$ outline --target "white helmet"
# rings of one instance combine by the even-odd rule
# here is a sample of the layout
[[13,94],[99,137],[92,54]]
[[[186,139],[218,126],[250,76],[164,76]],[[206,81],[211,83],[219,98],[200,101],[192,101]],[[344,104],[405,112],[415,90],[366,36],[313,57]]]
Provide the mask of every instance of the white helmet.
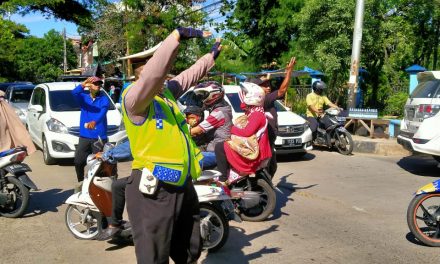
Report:
[[202,101],[205,106],[211,106],[221,101],[224,97],[225,92],[223,86],[219,83],[215,81],[209,81],[198,84],[193,90],[198,99],[198,100]]
[[247,82],[241,82],[240,85],[242,89],[244,94],[243,98],[243,102],[247,105],[256,106],[263,106],[265,97],[265,91],[258,85],[253,83]]

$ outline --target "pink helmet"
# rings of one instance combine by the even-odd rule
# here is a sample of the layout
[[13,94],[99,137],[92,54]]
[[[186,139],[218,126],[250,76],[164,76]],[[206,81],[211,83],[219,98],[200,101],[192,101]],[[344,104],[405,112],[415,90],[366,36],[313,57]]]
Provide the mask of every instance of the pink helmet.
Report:
[[263,106],[265,97],[265,91],[258,85],[253,83],[247,82],[241,82],[240,85],[244,94],[243,97],[243,101],[246,105],[255,106]]

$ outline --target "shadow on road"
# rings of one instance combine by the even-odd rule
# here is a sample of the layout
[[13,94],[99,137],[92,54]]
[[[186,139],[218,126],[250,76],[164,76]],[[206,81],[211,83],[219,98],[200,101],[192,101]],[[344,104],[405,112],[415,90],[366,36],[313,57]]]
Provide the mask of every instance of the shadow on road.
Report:
[[308,152],[304,154],[302,153],[297,153],[277,155],[277,162],[281,163],[288,162],[310,161],[317,157],[313,154],[309,152]]
[[401,167],[403,169],[413,174],[421,176],[425,176],[438,177],[440,174],[440,169],[436,166],[438,166],[438,162],[433,159],[432,157],[428,156],[406,156],[408,157],[404,157],[397,162],[397,165]]
[[250,234],[246,234],[246,232],[243,228],[237,227],[230,227],[230,232],[228,240],[225,245],[222,249],[215,253],[208,253],[205,260],[201,262],[202,264],[231,263],[238,263],[242,264],[249,263],[253,260],[260,258],[264,255],[277,253],[281,251],[281,249],[277,247],[271,247],[265,246],[254,252],[247,254],[243,253],[243,248],[252,246],[251,241],[254,239],[270,233],[278,231],[278,225],[272,225],[266,229]]
[[66,200],[69,196],[73,194],[73,190],[52,189],[41,192],[31,192],[30,202],[28,212],[24,217],[24,218],[28,217],[32,217],[43,214],[47,212],[58,212],[58,207],[62,205]]
[[288,182],[287,179],[292,173],[289,174],[281,177],[279,182],[276,186],[277,203],[276,207],[272,216],[269,220],[274,220],[279,218],[283,215],[289,215],[288,213],[282,212],[282,208],[286,206],[289,201],[294,201],[294,199],[290,197],[292,193],[293,193],[297,190],[302,189],[308,189],[313,187],[317,185],[318,184],[308,185],[310,186],[300,187],[296,185],[298,184]]
[[407,232],[406,238],[408,241],[412,243],[417,245],[422,246],[428,247],[428,246],[422,243],[418,240],[415,237],[410,231],[408,234]]

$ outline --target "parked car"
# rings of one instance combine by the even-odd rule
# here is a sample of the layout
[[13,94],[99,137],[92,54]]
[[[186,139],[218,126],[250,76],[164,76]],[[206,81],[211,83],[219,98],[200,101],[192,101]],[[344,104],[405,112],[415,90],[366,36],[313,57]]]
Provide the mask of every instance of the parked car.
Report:
[[404,118],[401,123],[400,132],[397,139],[398,143],[410,151],[433,155],[436,160],[440,162],[440,116],[439,112],[440,108],[440,71],[428,71],[417,74],[418,82],[417,86],[410,96],[405,105]]
[[[305,119],[298,115],[292,112],[279,101],[275,101],[275,105],[278,115],[278,120],[279,132],[275,142],[276,154],[286,154],[297,153],[297,155],[304,155],[307,151],[312,149],[312,133]],[[240,107],[241,102],[238,94],[241,89],[239,85],[224,85],[225,91],[225,99],[232,107],[233,119],[245,113]],[[192,88],[178,99],[178,103],[182,110],[184,109],[187,101],[191,96],[193,88]],[[209,115],[205,112],[205,116]]]
[[36,85],[30,84],[14,84],[9,86],[6,90],[5,95],[5,99],[12,105],[23,124],[27,123],[26,122],[27,110],[31,95],[35,86]]
[[1,91],[5,91],[8,87],[12,85],[23,84],[32,84],[32,82],[21,81],[18,81],[14,82],[10,82],[0,83],[0,89]]
[[[26,124],[30,134],[35,144],[43,150],[43,159],[46,164],[54,164],[56,159],[69,158],[73,158],[79,138],[80,106],[74,98],[71,92],[79,83],[73,82],[55,82],[53,83],[45,83],[37,85],[34,90],[29,104]],[[121,114],[117,109],[113,102],[111,102],[107,117],[109,142],[115,143],[126,137],[125,127],[124,127]],[[109,95],[103,91],[107,97]]]

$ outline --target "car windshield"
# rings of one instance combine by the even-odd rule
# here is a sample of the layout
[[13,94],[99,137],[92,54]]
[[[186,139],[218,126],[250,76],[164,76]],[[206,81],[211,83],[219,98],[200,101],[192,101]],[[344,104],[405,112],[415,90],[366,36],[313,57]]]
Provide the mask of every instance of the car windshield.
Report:
[[411,98],[439,98],[440,96],[440,80],[430,80],[428,81],[419,83],[419,84],[416,88],[411,95]]
[[[238,93],[227,93],[226,96],[228,97],[229,101],[234,109],[235,112],[238,113],[244,113],[244,110],[240,108],[241,101],[240,100]],[[287,111],[287,110],[283,104],[276,100],[274,104],[277,112],[283,112]]]
[[10,99],[11,102],[14,103],[28,103],[30,100],[31,94],[32,96],[33,89],[13,89],[12,92]]
[[[49,98],[50,106],[53,111],[80,111],[80,106],[73,96],[71,90],[59,90],[55,91],[50,91],[49,94]],[[115,104],[110,103],[109,111],[110,110],[114,110],[116,109],[114,105]],[[104,94],[108,97],[108,96],[105,92]],[[109,100],[111,101],[110,97]]]
[[244,113],[244,111],[240,106],[241,102],[238,93],[226,93],[227,98],[228,98],[231,105],[236,113]]
[[284,105],[280,102],[279,101],[275,101],[275,103],[274,104],[277,112],[283,112],[287,111],[287,110]]

